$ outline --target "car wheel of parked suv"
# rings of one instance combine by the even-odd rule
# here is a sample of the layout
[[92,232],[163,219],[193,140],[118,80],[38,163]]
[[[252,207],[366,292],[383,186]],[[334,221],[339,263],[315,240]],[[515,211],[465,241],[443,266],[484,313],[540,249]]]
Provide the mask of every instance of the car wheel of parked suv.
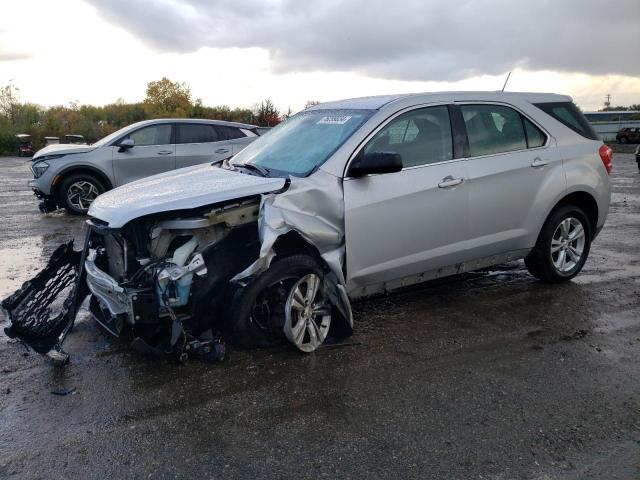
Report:
[[628,138],[623,136],[624,137],[620,137],[619,141],[621,144],[625,144],[628,143]]
[[542,281],[556,283],[569,280],[577,275],[582,268],[588,256],[590,248],[591,230],[586,216],[582,209],[573,205],[564,205],[555,209],[550,215],[544,224],[534,248],[525,259],[525,263],[530,273]]
[[235,294],[229,311],[231,324],[237,344],[246,348],[271,346],[282,339],[283,335],[301,351],[312,352],[322,344],[326,338],[330,327],[332,309],[325,296],[323,287],[324,275],[321,267],[312,256],[301,254],[295,254],[287,256],[276,257],[268,270],[257,276],[248,286],[238,288]]
[[67,211],[72,214],[86,214],[91,204],[96,197],[107,190],[100,180],[89,174],[72,174],[62,182],[59,193],[60,202]]

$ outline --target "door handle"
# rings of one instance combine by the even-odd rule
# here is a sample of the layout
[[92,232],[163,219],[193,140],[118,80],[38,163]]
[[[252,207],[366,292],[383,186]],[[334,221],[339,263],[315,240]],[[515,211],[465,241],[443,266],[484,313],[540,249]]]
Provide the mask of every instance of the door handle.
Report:
[[156,153],[159,155],[169,155],[173,153],[173,151],[163,150]]
[[215,149],[215,153],[220,154],[229,153],[230,150],[226,148],[220,148],[216,150]]
[[443,179],[442,180],[438,185],[439,188],[448,188],[456,186],[462,183],[463,183],[463,178],[453,178],[452,176],[448,176]]
[[531,167],[536,168],[542,167],[548,164],[549,163],[547,160],[543,160],[539,157],[537,157],[532,161],[531,166]]

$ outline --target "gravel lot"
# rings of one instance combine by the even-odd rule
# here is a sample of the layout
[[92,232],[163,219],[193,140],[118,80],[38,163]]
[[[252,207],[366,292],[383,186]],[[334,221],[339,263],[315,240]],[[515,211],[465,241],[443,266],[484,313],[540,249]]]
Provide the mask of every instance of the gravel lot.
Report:
[[[83,314],[65,344],[73,359],[65,369],[56,369],[18,343],[0,333],[0,478],[288,478],[583,479],[640,478],[640,176],[632,155],[617,154],[613,176],[613,204],[607,225],[597,240],[582,274],[571,283],[555,286],[541,284],[527,274],[522,263],[506,265],[490,272],[471,274],[355,305],[356,334],[347,343],[306,356],[286,348],[251,351],[229,350],[228,360],[216,365],[151,360],[130,351],[126,345],[110,337]],[[81,236],[83,219],[60,213],[41,215],[26,183],[29,177],[28,160],[0,157],[0,297],[4,297],[40,269],[54,248],[72,235]],[[54,390],[75,388],[75,393],[65,396],[51,395]]]

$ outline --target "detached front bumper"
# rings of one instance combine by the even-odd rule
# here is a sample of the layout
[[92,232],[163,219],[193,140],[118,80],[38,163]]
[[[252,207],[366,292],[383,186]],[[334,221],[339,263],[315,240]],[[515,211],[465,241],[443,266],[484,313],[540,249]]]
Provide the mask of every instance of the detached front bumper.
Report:
[[11,338],[17,338],[39,353],[47,355],[57,362],[64,363],[68,360],[68,356],[62,349],[62,343],[73,325],[78,307],[86,295],[86,291],[81,265],[84,252],[74,251],[73,241],[62,245],[55,250],[46,267],[31,280],[24,283],[22,287],[0,304],[10,322],[9,326],[5,328],[5,333]]

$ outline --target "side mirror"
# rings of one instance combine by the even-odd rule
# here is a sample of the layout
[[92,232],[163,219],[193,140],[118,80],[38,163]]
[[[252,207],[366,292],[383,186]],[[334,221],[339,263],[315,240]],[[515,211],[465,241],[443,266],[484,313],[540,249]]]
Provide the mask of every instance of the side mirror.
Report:
[[397,172],[402,170],[403,166],[401,155],[393,152],[372,152],[358,155],[351,164],[348,171],[348,176],[356,178],[371,174],[380,174]]
[[119,143],[119,152],[123,152],[129,149],[134,147],[135,143],[133,139],[129,138],[126,138]]

